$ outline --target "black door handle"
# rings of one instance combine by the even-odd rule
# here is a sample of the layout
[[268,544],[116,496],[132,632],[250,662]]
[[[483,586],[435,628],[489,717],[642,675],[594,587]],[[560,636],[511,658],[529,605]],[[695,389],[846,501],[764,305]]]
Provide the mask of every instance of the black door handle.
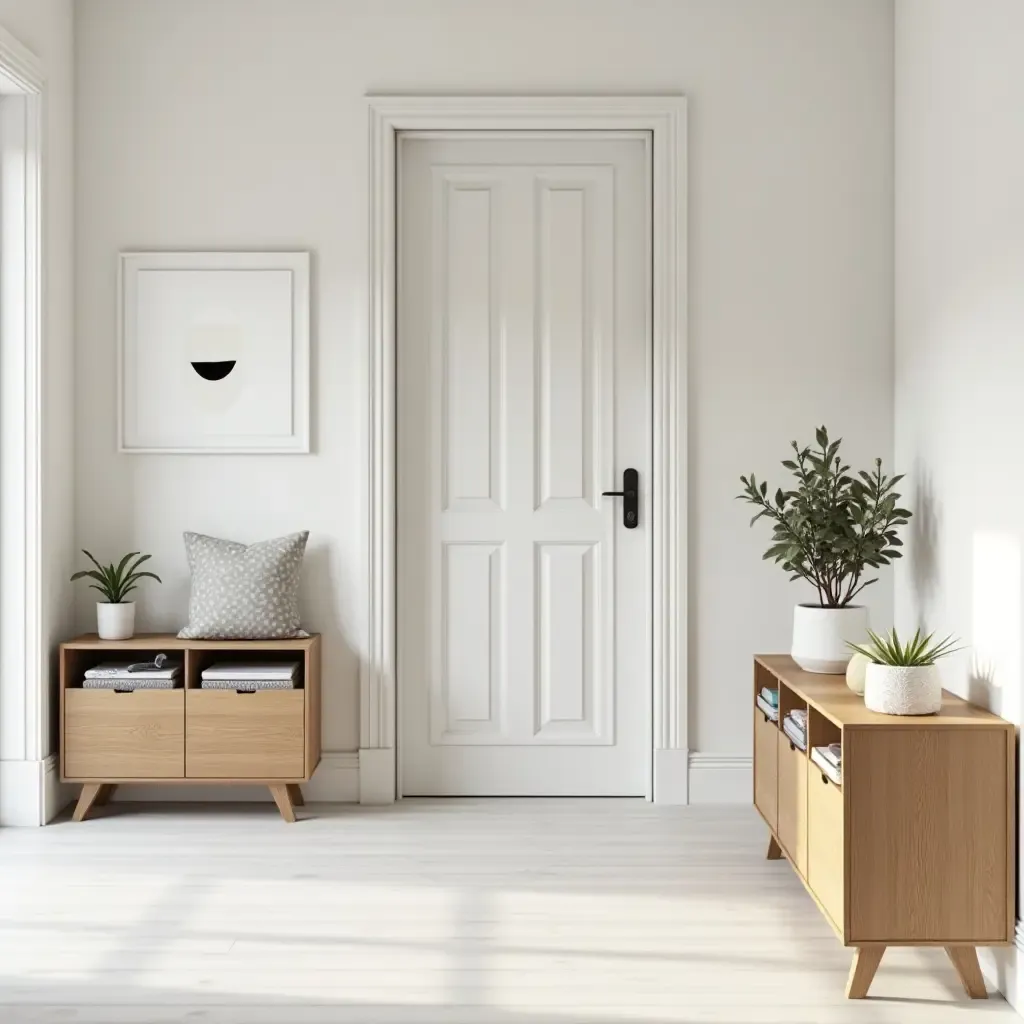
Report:
[[637,470],[633,468],[626,468],[623,473],[623,489],[619,491],[604,491],[602,496],[623,496],[623,525],[628,529],[636,528],[638,524],[639,479]]

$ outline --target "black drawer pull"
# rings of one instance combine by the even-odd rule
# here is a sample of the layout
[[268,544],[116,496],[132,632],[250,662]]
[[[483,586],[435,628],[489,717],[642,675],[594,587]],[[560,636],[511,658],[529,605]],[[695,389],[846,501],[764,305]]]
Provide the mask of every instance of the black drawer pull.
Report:
[[821,777],[822,782],[826,785],[828,785],[829,781],[828,777],[823,773],[822,772]]
[[793,741],[790,741],[790,749],[791,751],[795,751],[796,749],[795,745]]

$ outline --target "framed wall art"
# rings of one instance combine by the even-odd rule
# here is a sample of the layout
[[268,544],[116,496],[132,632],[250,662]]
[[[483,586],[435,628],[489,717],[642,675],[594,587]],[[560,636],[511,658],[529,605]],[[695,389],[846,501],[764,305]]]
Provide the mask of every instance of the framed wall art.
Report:
[[127,453],[309,453],[309,343],[310,261],[308,252],[125,252],[120,255],[119,295],[118,448]]

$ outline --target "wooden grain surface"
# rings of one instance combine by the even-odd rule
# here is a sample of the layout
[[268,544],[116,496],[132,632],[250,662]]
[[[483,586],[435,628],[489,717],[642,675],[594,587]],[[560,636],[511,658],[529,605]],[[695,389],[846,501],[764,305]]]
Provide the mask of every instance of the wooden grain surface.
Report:
[[843,933],[846,927],[844,815],[843,791],[831,783],[822,783],[822,772],[809,759],[806,763],[807,825],[807,881],[839,932]]
[[184,690],[140,690],[128,693],[118,693],[112,690],[90,690],[70,688],[64,693],[63,774],[67,779],[110,778],[156,778],[181,777],[184,773]]
[[774,722],[768,721],[760,711],[754,710],[754,802],[772,829],[777,828],[778,819],[777,788],[778,743],[779,731]]
[[844,729],[844,784],[848,798],[850,861],[849,937],[851,941],[943,941],[950,945],[1004,941],[1012,935],[1012,920],[1007,920],[1007,862],[1012,842],[1006,789],[1008,748],[1004,728],[932,729],[898,725],[885,729]]
[[791,861],[798,872],[805,876],[807,872],[807,758],[804,752],[795,747],[783,731],[778,730],[778,836]]
[[71,650],[102,650],[116,657],[117,651],[147,650],[151,649],[180,650],[190,649],[202,650],[246,651],[259,650],[263,651],[284,650],[304,651],[318,642],[319,634],[301,638],[265,640],[195,640],[179,638],[176,634],[140,633],[128,640],[118,641],[101,640],[96,634],[86,634],[63,644],[63,648]]
[[193,689],[186,691],[186,773],[187,777],[237,779],[255,778],[288,780],[304,776],[304,690],[266,690],[253,693]]
[[321,760],[321,688],[322,684],[321,673],[321,650],[320,637],[316,636],[306,650],[305,657],[305,680],[306,690],[305,713],[305,775],[310,778]]
[[944,690],[942,708],[938,714],[927,716],[889,716],[870,711],[864,706],[863,698],[846,687],[844,676],[810,673],[800,669],[789,655],[757,655],[756,662],[781,680],[784,684],[837,725],[871,725],[879,727],[905,727],[911,725],[927,729],[953,726],[987,728],[997,725],[1005,727],[1006,723],[994,714],[967,702]]

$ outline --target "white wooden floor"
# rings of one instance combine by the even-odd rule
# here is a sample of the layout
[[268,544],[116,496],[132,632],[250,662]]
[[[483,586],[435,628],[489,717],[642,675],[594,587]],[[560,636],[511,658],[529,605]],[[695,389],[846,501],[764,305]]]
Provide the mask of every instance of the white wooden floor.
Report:
[[839,945],[786,863],[764,861],[766,834],[753,811],[745,808],[666,808],[635,801],[406,801],[392,808],[312,807],[296,825],[284,825],[270,805],[185,807],[115,804],[87,823],[0,832],[0,1021],[114,1024],[152,1022],[302,1024],[461,1022],[465,1024],[624,1024],[631,1021],[928,1024],[981,1019],[1018,1020],[1002,999],[969,1004],[941,951],[888,950],[868,1001],[852,1003],[842,998],[849,956]]

